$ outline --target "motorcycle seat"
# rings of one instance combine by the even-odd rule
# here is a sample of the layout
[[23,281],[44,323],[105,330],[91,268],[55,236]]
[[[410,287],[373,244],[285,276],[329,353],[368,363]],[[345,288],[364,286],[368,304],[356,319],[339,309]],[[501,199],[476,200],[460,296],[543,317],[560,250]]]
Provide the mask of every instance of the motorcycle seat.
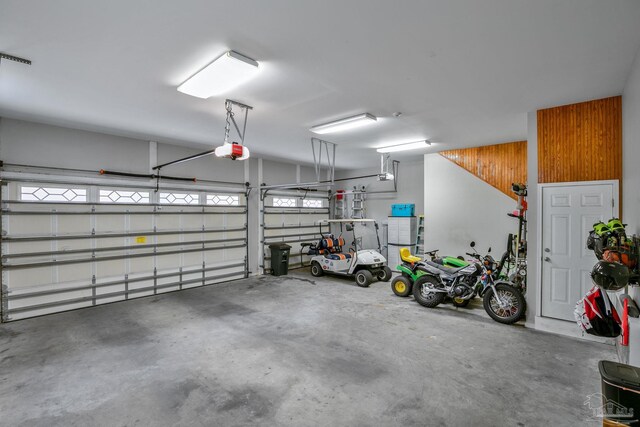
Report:
[[432,261],[426,261],[427,264],[438,269],[443,271],[449,274],[454,274],[467,267],[468,266],[463,266],[458,268],[454,268],[445,266]]

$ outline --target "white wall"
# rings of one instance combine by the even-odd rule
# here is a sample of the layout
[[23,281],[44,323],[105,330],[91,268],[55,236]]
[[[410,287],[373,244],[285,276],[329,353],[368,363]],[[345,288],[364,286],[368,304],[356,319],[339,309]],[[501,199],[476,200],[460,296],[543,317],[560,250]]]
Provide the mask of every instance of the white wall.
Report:
[[498,257],[506,250],[508,233],[517,233],[517,220],[507,216],[507,212],[512,212],[516,206],[515,201],[490,185],[438,154],[426,154],[424,158],[424,202],[425,224],[425,250],[440,249],[442,255],[464,255],[471,241],[475,241],[479,252],[484,253],[488,247],[492,247],[492,253]]
[[640,234],[640,168],[638,164],[640,160],[640,51],[637,55],[623,92],[623,172],[622,195],[623,217],[624,222],[629,224],[626,230],[630,233]]
[[263,165],[263,170],[262,183],[266,183],[268,185],[272,185],[286,183],[296,183],[296,165],[292,164],[286,164],[276,161],[263,159],[262,163]]
[[[375,178],[367,178],[343,181],[336,184],[334,191],[340,189],[351,191],[354,186],[365,186],[366,192],[385,191],[392,191],[386,194],[366,194],[366,217],[375,219],[380,223],[386,223],[387,217],[391,215],[391,204],[415,204],[416,215],[423,213],[423,204],[424,196],[422,175],[423,171],[423,162],[421,158],[419,161],[407,162],[400,162],[397,184],[397,192],[393,193],[394,187],[393,181],[379,181]],[[336,179],[342,179],[355,176],[378,174],[380,170],[379,165],[369,168],[336,172]]]
[[148,173],[149,167],[149,149],[148,142],[127,138],[24,121],[2,118],[0,122],[0,159],[7,163],[96,170],[113,168],[117,165],[117,171],[136,173]]

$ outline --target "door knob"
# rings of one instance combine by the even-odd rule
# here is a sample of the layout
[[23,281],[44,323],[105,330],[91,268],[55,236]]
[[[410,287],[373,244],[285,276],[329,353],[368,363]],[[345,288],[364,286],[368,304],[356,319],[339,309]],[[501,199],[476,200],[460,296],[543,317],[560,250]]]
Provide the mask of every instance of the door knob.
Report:
[[544,261],[548,262],[551,262],[551,259],[549,257],[546,257],[545,256]]
[[549,248],[545,248],[544,251],[548,253],[550,252],[550,249]]

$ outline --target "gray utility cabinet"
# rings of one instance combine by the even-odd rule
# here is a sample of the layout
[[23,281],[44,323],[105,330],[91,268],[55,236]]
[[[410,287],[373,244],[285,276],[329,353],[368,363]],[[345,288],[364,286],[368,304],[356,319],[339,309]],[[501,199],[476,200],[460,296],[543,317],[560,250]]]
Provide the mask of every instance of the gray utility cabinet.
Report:
[[402,247],[408,247],[414,254],[416,249],[417,227],[417,217],[395,217],[388,217],[387,240],[388,247],[387,254],[387,262],[389,267],[394,271],[397,265],[401,263],[399,252]]

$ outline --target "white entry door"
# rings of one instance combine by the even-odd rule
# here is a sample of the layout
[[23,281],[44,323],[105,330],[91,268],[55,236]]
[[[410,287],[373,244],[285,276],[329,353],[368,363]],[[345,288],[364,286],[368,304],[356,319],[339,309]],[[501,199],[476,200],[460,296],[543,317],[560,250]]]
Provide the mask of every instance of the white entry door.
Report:
[[565,320],[574,320],[573,311],[576,303],[591,287],[590,271],[597,260],[592,251],[586,248],[586,238],[594,223],[601,221],[605,222],[617,215],[617,192],[615,183],[607,182],[600,184],[582,185],[578,183],[559,186],[546,186],[542,188],[542,300],[541,304],[542,316]]

